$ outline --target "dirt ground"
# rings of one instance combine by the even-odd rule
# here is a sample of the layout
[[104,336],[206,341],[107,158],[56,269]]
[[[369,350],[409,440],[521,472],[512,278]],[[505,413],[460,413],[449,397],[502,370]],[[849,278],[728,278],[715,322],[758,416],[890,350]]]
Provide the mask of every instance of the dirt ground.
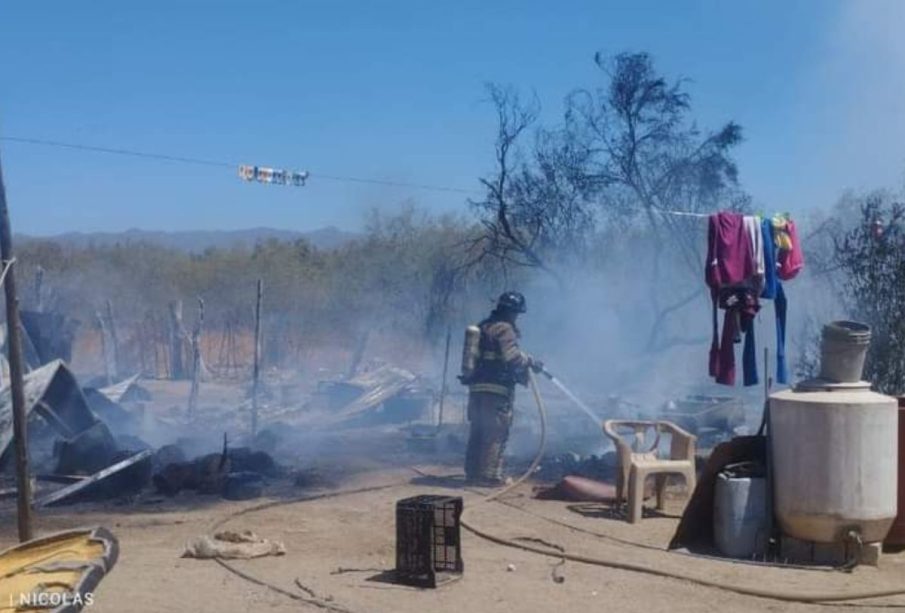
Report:
[[[78,526],[105,525],[120,539],[120,561],[97,590],[93,613],[180,611],[190,612],[327,610],[361,612],[469,611],[511,612],[603,610],[640,611],[788,611],[812,609],[817,605],[792,604],[744,596],[676,580],[572,562],[557,566],[559,560],[497,545],[467,532],[463,535],[464,578],[432,591],[394,585],[384,576],[394,565],[394,502],[412,494],[457,492],[465,496],[468,520],[483,530],[511,538],[541,539],[574,553],[647,566],[741,586],[808,593],[903,587],[905,556],[886,556],[880,568],[859,568],[853,573],[765,568],[660,551],[673,532],[682,503],[673,501],[664,516],[650,516],[634,527],[613,517],[598,505],[534,500],[525,485],[502,502],[479,504],[480,493],[463,490],[456,479],[428,479],[402,468],[362,474],[342,484],[341,490],[385,486],[377,490],[277,505],[236,515],[238,511],[262,505],[262,500],[238,503],[183,497],[153,505],[92,507],[84,505],[40,513],[38,526],[41,533]],[[229,563],[254,583],[213,562],[179,558],[187,540],[213,530],[218,522],[225,529],[250,530],[285,543],[287,555]],[[849,605],[822,605],[863,610],[905,606],[905,596]],[[0,548],[15,543],[14,516],[5,511],[0,532]],[[641,548],[606,538],[611,536],[654,548]],[[450,468],[424,466],[423,470],[435,475]],[[297,599],[256,583],[267,582]],[[554,572],[565,580],[554,582]]]
[[[536,612],[598,610],[643,611],[793,611],[829,607],[863,611],[905,605],[905,596],[843,605],[793,604],[741,595],[684,581],[551,558],[496,544],[465,531],[463,537],[464,577],[433,591],[393,584],[387,577],[395,563],[395,501],[409,496],[434,492],[464,496],[467,521],[483,531],[511,539],[537,539],[570,552],[744,587],[803,593],[859,591],[905,587],[905,554],[884,557],[880,568],[858,568],[852,573],[765,567],[665,552],[684,502],[672,499],[664,515],[654,513],[632,526],[601,505],[535,500],[527,483],[499,502],[481,503],[485,492],[464,489],[455,474],[462,459],[455,452],[437,460],[409,452],[397,429],[365,428],[354,434],[323,438],[316,447],[306,439],[289,445],[295,468],[306,468],[310,457],[326,457],[337,466],[356,451],[360,459],[335,471],[339,478],[317,490],[284,484],[268,488],[266,498],[240,503],[184,492],[171,499],[149,496],[126,503],[87,503],[38,512],[37,534],[84,526],[105,525],[120,541],[120,560],[98,588],[91,613],[215,612],[324,610],[338,612]],[[232,570],[213,561],[181,558],[186,542],[219,529],[251,530],[264,537],[285,543],[287,555],[229,562]],[[201,412],[215,446],[227,424],[224,420],[208,422],[221,408],[240,405],[244,388],[234,384],[207,384],[203,387]],[[155,398],[149,409],[159,414],[178,414],[188,394],[187,384],[147,382]],[[15,509],[11,500],[0,503],[0,549],[16,543]]]

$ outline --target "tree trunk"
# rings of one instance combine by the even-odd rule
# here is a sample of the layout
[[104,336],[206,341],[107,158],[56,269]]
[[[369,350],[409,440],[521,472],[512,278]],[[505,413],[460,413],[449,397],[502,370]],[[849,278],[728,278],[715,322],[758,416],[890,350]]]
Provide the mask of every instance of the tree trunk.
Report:
[[170,302],[169,309],[170,317],[169,330],[170,378],[174,380],[186,379],[186,371],[184,361],[184,346],[186,339],[186,334],[182,320],[182,300]]
[[257,282],[256,304],[255,313],[254,359],[253,368],[252,397],[252,417],[251,430],[252,436],[256,435],[258,423],[258,391],[259,385],[261,342],[261,323],[263,291],[263,282],[260,278]]
[[35,275],[34,295],[35,305],[35,311],[39,312],[43,312],[44,308],[43,301],[43,283],[45,271],[42,266],[38,266]]
[[202,360],[200,343],[200,339],[203,327],[204,315],[204,302],[199,297],[198,301],[199,305],[198,318],[194,327],[191,338],[192,356],[192,381],[188,407],[188,416],[190,421],[193,420],[199,392],[202,369]]

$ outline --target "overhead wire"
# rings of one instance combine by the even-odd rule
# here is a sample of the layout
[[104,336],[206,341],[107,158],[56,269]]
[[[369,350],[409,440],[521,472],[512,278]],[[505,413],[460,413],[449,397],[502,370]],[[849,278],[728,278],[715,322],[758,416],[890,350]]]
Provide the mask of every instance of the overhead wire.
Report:
[[[188,156],[154,153],[124,148],[89,145],[37,138],[9,136],[0,136],[1,141],[40,146],[51,147],[141,158],[180,163],[230,168],[237,168],[241,165],[236,162],[198,158]],[[309,171],[309,177],[330,181],[345,183],[354,183],[442,192],[466,194],[479,194],[480,190],[430,184],[386,180],[322,173]]]
[[0,140],[25,144],[69,149],[136,157],[181,163],[233,168],[239,166],[228,162],[209,160],[184,156],[152,153],[120,148],[116,148],[87,145],[50,140],[7,136],[0,136]]

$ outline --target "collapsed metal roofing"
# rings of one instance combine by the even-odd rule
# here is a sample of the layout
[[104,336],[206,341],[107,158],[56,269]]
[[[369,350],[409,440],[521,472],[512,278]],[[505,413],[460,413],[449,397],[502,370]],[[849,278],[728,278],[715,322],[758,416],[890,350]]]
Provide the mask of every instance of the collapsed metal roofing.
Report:
[[[55,360],[23,376],[25,411],[30,420],[34,411],[55,430],[65,437],[69,437],[92,426],[97,420],[88,405],[74,375],[62,360]],[[11,391],[8,384],[0,392],[0,456],[1,458],[13,439],[13,412]]]
[[141,376],[140,374],[136,374],[118,383],[98,389],[98,391],[111,401],[117,403],[138,399],[148,399],[150,394],[137,383]]

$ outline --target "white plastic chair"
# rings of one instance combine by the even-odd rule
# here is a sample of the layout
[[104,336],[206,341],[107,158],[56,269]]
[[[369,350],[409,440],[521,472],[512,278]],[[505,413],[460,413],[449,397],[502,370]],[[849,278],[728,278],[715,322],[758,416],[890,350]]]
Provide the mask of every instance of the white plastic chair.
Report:
[[[696,437],[671,422],[661,421],[606,420],[603,425],[604,432],[616,445],[618,460],[616,491],[618,504],[624,500],[627,486],[628,520],[632,524],[641,520],[644,500],[644,484],[647,476],[654,476],[656,481],[657,509],[664,509],[666,483],[668,475],[681,475],[684,479],[688,496],[694,490],[696,482],[695,455]],[[671,441],[668,459],[660,459],[658,452],[662,433],[669,433]],[[645,440],[648,433],[655,433],[654,442],[645,449]],[[632,439],[631,445],[622,433],[627,430]]]

